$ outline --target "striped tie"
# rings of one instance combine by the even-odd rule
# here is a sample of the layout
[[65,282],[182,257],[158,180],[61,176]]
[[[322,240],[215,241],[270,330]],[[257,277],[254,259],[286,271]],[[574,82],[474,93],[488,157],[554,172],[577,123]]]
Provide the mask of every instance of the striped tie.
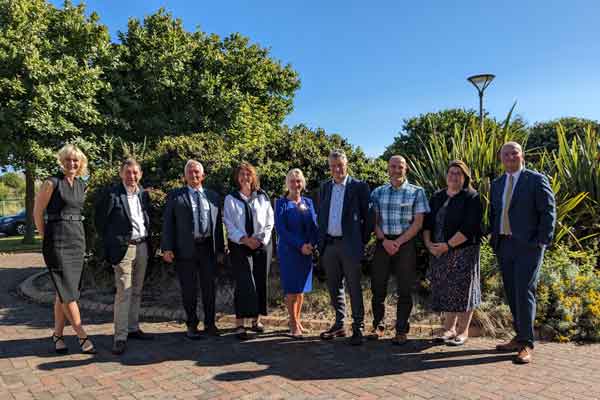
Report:
[[513,175],[509,175],[508,182],[504,198],[504,205],[502,215],[502,226],[503,228],[501,234],[506,235],[510,235],[511,233],[510,223],[509,216],[509,210],[511,202],[513,189],[513,179],[514,181]]

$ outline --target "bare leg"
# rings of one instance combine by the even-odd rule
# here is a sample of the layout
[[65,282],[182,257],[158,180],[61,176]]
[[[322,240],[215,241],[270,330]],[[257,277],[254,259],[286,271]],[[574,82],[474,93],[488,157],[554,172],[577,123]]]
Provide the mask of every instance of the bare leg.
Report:
[[473,310],[472,310],[460,313],[457,313],[458,318],[457,329],[457,336],[467,338],[469,335],[469,328],[472,318],[473,314]]
[[296,317],[298,326],[301,332],[304,332],[304,327],[302,326],[301,319],[301,311],[304,299],[304,295],[305,294],[301,293],[297,295],[298,297],[297,306]]
[[445,313],[444,314],[444,326],[445,334],[448,333],[456,333],[457,318],[458,314],[454,312],[447,312]]
[[235,321],[236,327],[241,327],[239,326],[243,327],[244,325],[244,318],[236,318],[236,323]]
[[294,294],[287,294],[286,297],[286,306],[288,311],[289,317],[289,322],[288,324],[291,331],[293,330],[293,326],[294,326],[296,322],[295,317],[295,309],[293,299]]
[[75,331],[79,339],[80,345],[83,351],[90,353],[95,353],[94,345],[88,338],[87,334],[84,329],[82,325],[80,313],[79,308],[77,302],[74,301],[70,302],[61,304],[65,315],[69,321],[72,327]]
[[54,309],[54,332],[56,336],[63,336],[64,329],[66,322],[65,316],[60,299],[57,294],[55,298]]

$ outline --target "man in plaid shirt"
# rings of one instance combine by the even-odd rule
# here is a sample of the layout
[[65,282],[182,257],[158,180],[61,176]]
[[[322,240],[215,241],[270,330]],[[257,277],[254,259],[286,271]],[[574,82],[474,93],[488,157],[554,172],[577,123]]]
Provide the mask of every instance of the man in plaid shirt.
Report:
[[426,196],[423,188],[409,183],[405,177],[408,170],[406,161],[402,156],[396,155],[391,157],[388,163],[389,183],[376,188],[371,195],[371,201],[376,217],[375,232],[377,240],[376,248],[372,266],[371,275],[373,322],[373,327],[370,338],[377,339],[384,335],[384,318],[388,281],[391,271],[395,271],[396,276],[398,301],[397,305],[396,334],[392,342],[401,345],[406,343],[409,330],[408,320],[412,309],[412,291],[416,276],[416,250],[414,238],[421,229],[424,218],[424,214],[430,211]]

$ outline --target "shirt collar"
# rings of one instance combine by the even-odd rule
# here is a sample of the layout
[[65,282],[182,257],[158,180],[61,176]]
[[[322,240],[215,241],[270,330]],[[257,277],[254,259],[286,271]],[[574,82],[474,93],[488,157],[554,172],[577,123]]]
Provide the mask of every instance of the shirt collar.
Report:
[[335,182],[336,181],[332,179],[332,183],[335,185],[340,185],[344,187],[346,186],[349,176],[350,175],[346,175],[344,179],[343,179],[341,183],[339,183],[339,184]]
[[136,190],[133,192],[131,192],[125,184],[122,184],[125,191],[127,195],[135,195],[139,194],[140,190],[139,185],[136,185]]
[[191,194],[195,194],[193,193],[198,192],[202,194],[204,193],[203,187],[201,187],[197,189],[195,189],[188,185],[188,192]]
[[395,188],[391,183],[388,183],[390,190],[398,191],[401,190],[406,189],[408,185],[409,184],[408,179],[405,179],[401,186],[397,188]]
[[510,175],[512,175],[514,180],[518,180],[519,177],[521,172],[523,171],[524,167],[522,166],[519,170],[513,173],[510,173],[506,172],[507,179]]

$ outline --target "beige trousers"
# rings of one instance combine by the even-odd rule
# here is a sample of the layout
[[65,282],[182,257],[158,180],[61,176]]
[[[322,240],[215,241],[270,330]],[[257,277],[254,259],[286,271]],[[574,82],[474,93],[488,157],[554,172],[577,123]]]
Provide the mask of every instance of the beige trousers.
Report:
[[128,249],[123,259],[118,265],[114,265],[116,293],[114,305],[114,341],[121,340],[125,341],[129,332],[133,332],[139,329],[138,323],[142,291],[148,259],[148,244],[144,242],[137,245],[129,245]]

